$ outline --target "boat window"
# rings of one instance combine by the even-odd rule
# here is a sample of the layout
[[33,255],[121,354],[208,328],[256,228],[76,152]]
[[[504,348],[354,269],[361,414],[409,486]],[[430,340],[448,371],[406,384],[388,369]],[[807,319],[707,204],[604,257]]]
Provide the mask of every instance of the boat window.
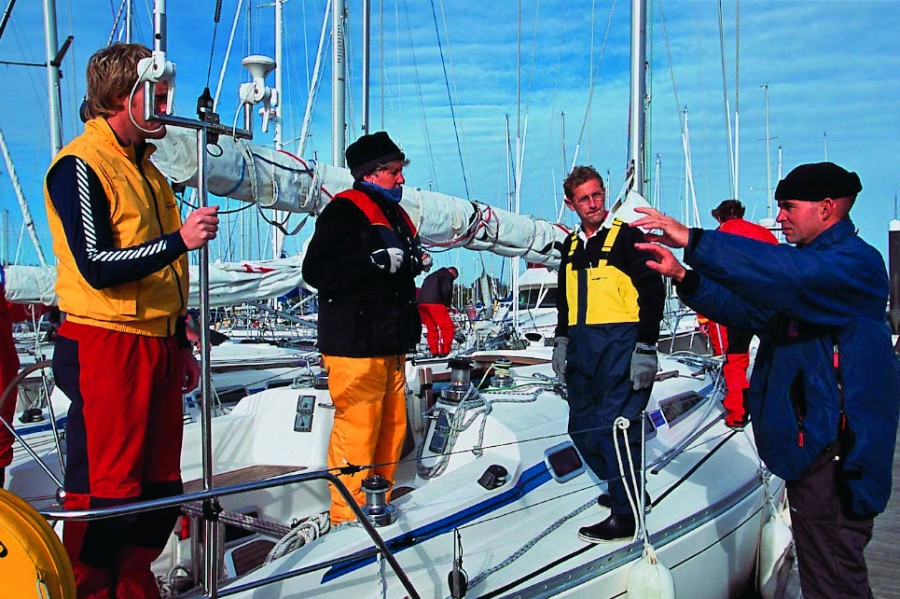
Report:
[[663,424],[655,422],[654,414],[659,414],[659,411],[654,412],[645,414],[644,425],[644,430],[645,438],[648,440],[655,436],[658,425]]
[[670,426],[681,419],[695,407],[703,401],[704,397],[694,391],[688,391],[668,398],[660,402],[660,408],[665,420]]
[[568,441],[552,447],[545,451],[545,462],[553,478],[559,483],[563,483],[568,481],[585,471],[585,465],[579,453],[572,442]]
[[244,386],[221,390],[217,390],[216,393],[220,402],[225,405],[235,404],[248,395],[248,391]]
[[[519,297],[519,309],[548,308],[556,308],[556,289],[544,287],[543,289],[539,288],[527,289],[520,290]],[[541,300],[538,306],[539,299]]]

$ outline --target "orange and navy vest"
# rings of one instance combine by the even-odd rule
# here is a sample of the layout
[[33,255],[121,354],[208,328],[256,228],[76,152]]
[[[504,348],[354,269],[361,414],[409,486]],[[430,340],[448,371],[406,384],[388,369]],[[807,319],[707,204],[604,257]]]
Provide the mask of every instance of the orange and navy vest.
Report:
[[[139,280],[112,286],[104,289],[94,289],[81,275],[67,241],[61,220],[52,203],[45,179],[44,188],[45,203],[57,262],[56,294],[59,298],[59,307],[74,322],[130,333],[153,336],[174,335],[176,318],[185,311],[188,289],[188,267],[186,254],[160,270]],[[84,132],[65,146],[55,158],[48,173],[63,156],[75,156],[85,161],[100,180],[109,203],[109,221],[118,246],[123,248],[138,245],[179,229],[181,221],[174,194],[167,180],[149,160],[153,147],[148,148],[140,164],[136,162],[134,146],[123,147],[104,118],[95,118],[86,123]]]

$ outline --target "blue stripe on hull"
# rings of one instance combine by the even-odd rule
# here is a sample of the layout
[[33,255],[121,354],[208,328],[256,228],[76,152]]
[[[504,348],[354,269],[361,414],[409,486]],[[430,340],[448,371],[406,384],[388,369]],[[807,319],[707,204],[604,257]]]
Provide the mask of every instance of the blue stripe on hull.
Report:
[[[387,546],[395,553],[414,546],[422,542],[451,531],[490,513],[498,510],[522,498],[551,479],[550,474],[545,463],[541,462],[527,469],[512,488],[471,507],[451,515],[445,518],[385,541]],[[376,556],[367,556],[358,558],[330,568],[321,579],[323,584],[376,562]]]

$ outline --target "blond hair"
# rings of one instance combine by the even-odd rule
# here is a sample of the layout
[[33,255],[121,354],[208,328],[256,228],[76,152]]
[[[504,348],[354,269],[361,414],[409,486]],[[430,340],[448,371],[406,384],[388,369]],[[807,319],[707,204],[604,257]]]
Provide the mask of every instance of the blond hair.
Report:
[[133,89],[138,78],[138,64],[141,59],[152,56],[150,49],[140,44],[115,43],[98,51],[90,58],[87,68],[87,94],[86,117],[91,118],[112,116],[121,110],[119,104],[122,98],[128,96]]

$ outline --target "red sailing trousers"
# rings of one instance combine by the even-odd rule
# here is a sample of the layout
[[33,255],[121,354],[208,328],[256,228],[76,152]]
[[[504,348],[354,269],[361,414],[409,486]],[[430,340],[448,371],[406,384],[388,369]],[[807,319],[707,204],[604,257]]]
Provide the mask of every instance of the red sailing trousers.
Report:
[[746,409],[744,403],[744,390],[748,388],[749,384],[746,373],[749,366],[749,345],[752,335],[744,331],[730,330],[720,324],[710,321],[705,331],[709,338],[715,355],[725,355],[725,362],[723,366],[723,374],[725,378],[727,392],[724,401],[724,405],[726,409],[726,422],[730,425],[739,425],[747,420]]
[[422,322],[426,327],[426,335],[430,351],[433,356],[443,357],[449,355],[455,332],[455,326],[449,314],[447,307],[441,304],[419,304],[418,308]]
[[[149,337],[65,321],[60,328],[52,362],[57,384],[71,400],[67,423],[66,509],[81,509],[114,506],[133,501],[155,499],[181,493],[180,460],[183,431],[182,383],[183,371],[181,352],[174,337]],[[159,591],[149,565],[160,554],[179,514],[176,508],[114,518],[64,523],[63,541],[74,566],[79,597],[159,597]]]

